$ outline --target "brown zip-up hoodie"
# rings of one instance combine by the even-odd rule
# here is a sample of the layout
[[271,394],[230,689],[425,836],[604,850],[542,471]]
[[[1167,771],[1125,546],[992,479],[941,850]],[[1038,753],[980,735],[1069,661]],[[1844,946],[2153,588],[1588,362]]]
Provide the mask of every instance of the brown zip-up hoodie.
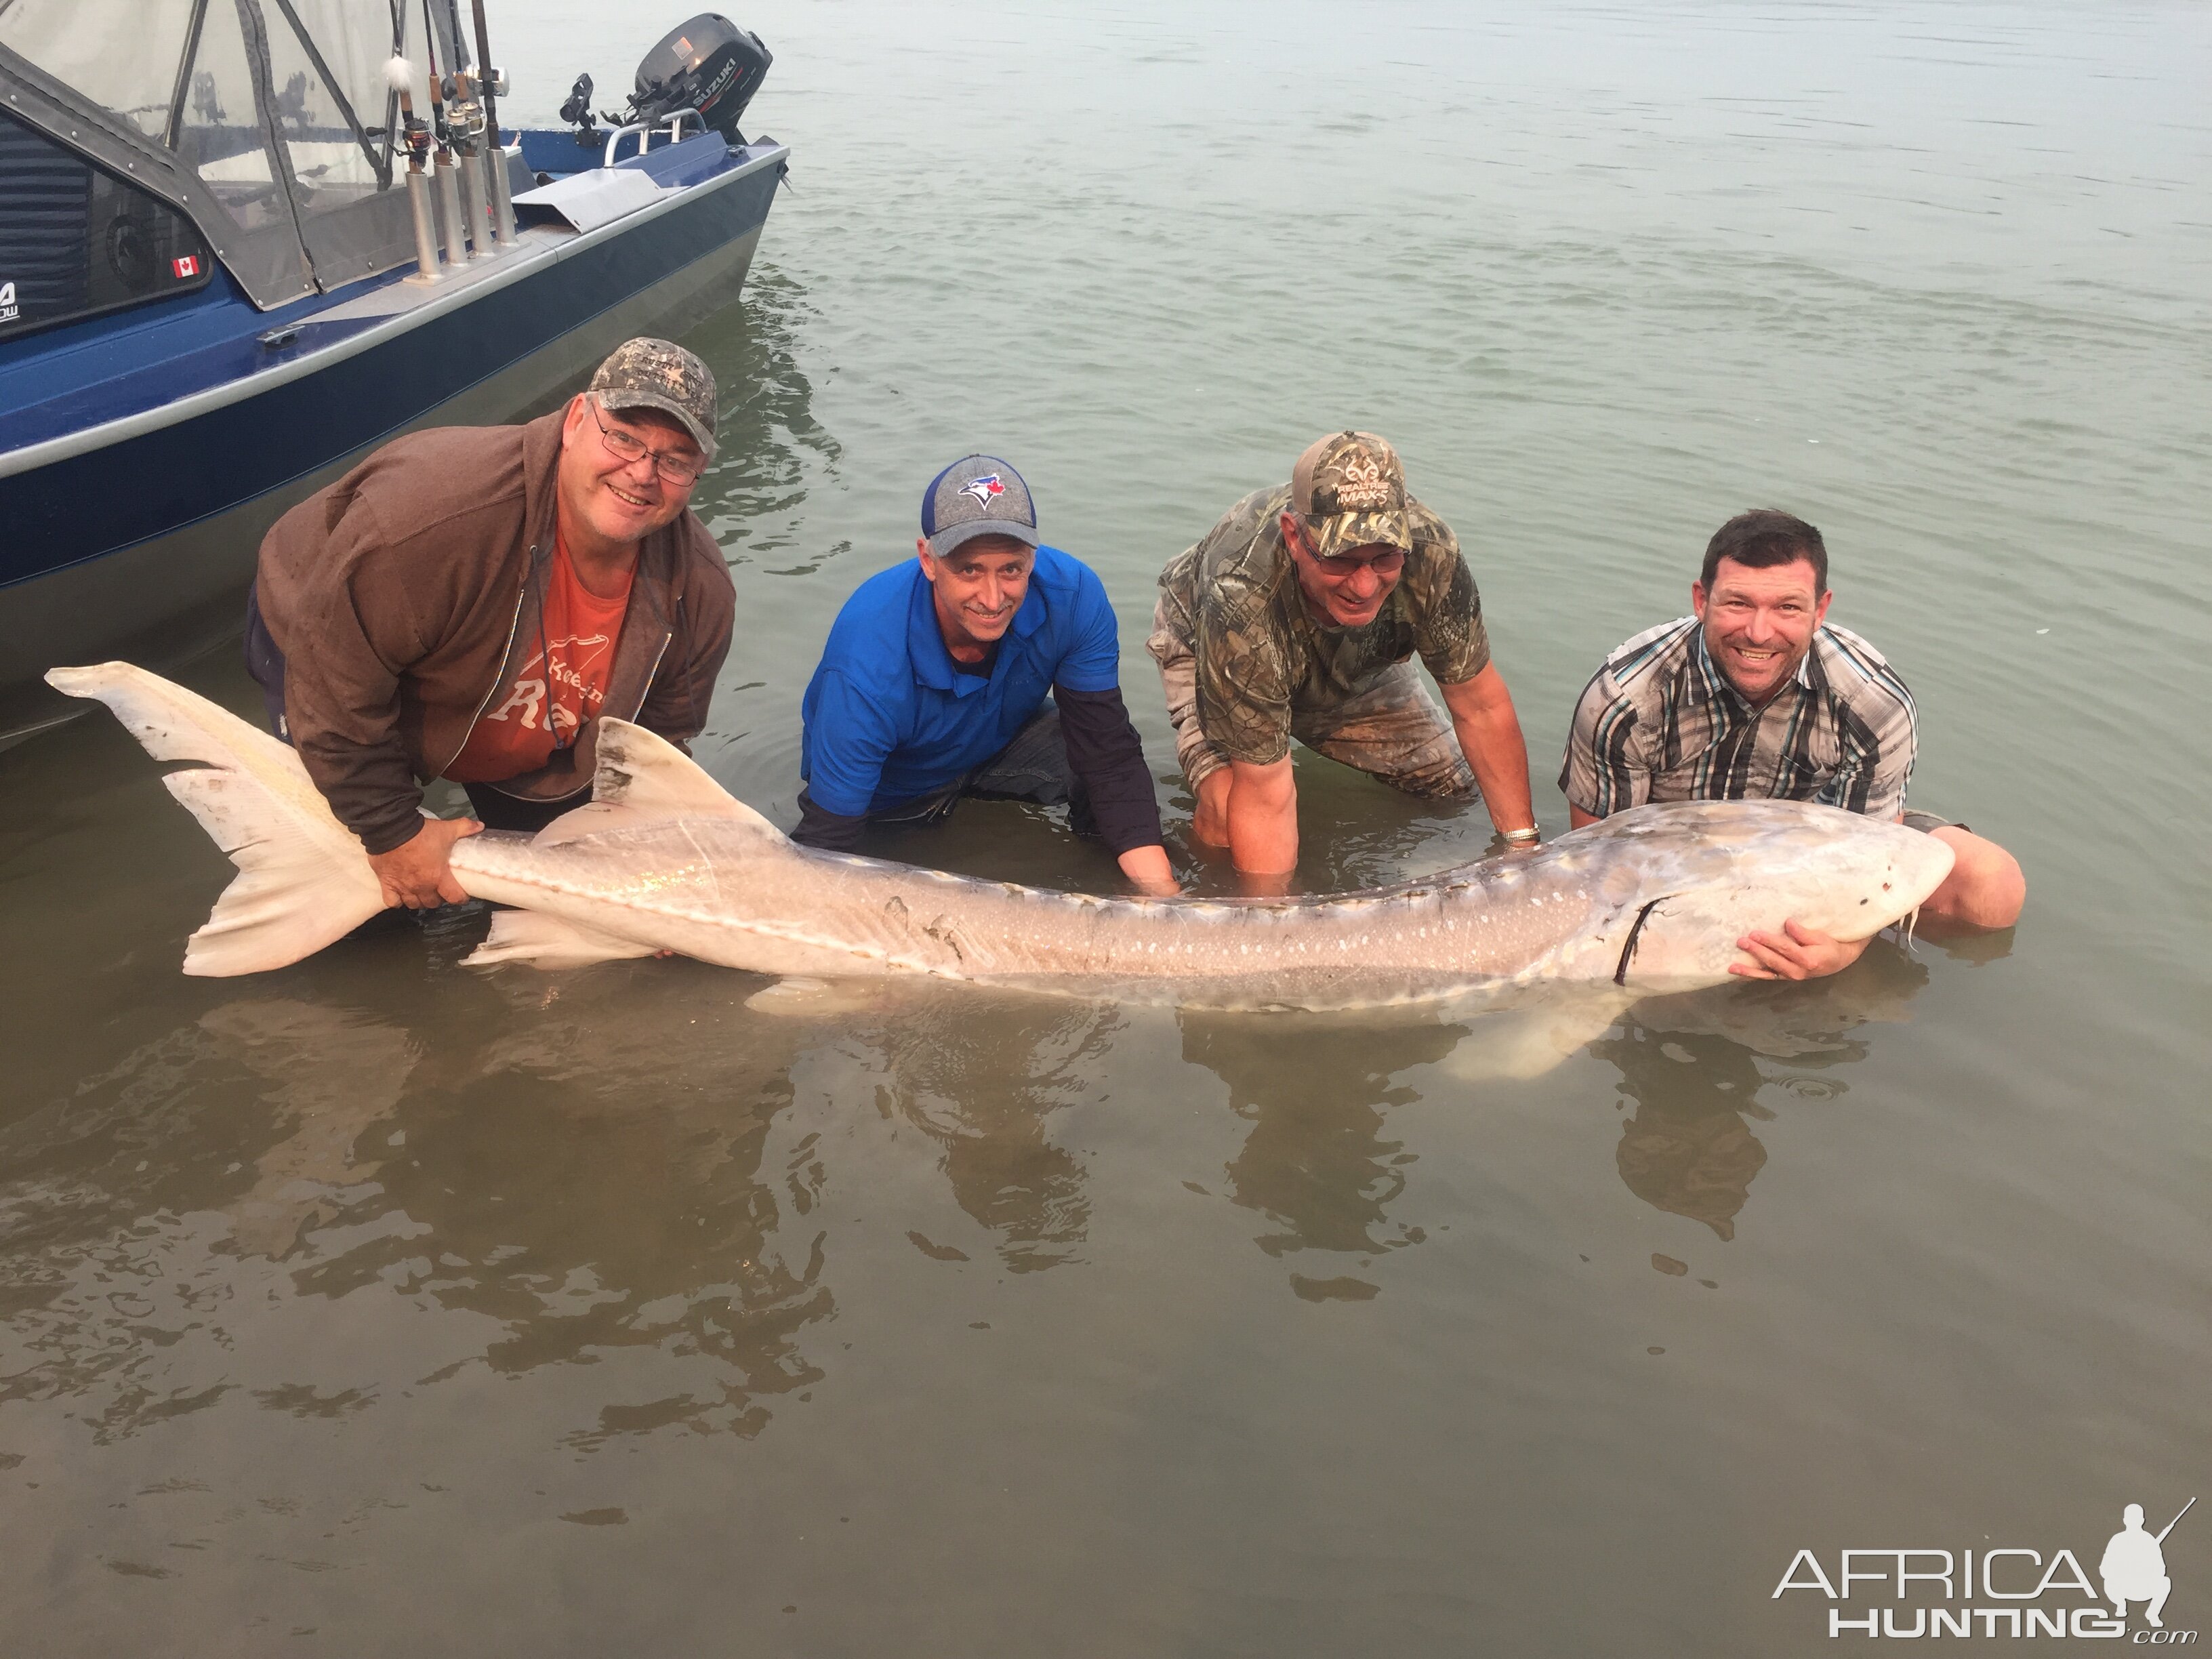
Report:
[[[285,708],[290,737],[317,787],[372,854],[393,850],[418,832],[422,781],[438,777],[460,752],[483,710],[504,694],[538,648],[545,561],[555,555],[556,476],[565,410],[519,426],[426,430],[399,438],[278,520],[260,546],[257,588],[262,617],[285,660]],[[734,623],[735,589],[714,541],[690,510],[642,541],[604,708],[682,744],[700,732]],[[589,785],[594,766],[596,719],[550,767],[497,785],[508,794],[553,800]]]

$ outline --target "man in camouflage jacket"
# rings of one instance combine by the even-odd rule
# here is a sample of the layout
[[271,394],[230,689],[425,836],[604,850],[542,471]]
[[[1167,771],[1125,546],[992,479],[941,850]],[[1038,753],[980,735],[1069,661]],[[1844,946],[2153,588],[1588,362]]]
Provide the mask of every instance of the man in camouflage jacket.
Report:
[[[1536,844],[1526,749],[1509,690],[1492,659],[1476,586],[1450,527],[1407,494],[1396,452],[1375,434],[1346,431],[1316,441],[1299,459],[1290,483],[1249,495],[1163,572],[1150,650],[1159,663],[1183,774],[1198,803],[1192,828],[1200,841],[1224,847],[1255,890],[1280,890],[1297,861],[1296,793],[1289,751],[1292,738],[1413,795],[1466,800],[1480,790],[1497,830],[1516,848]],[[1443,709],[1429,696],[1409,660],[1417,650],[1443,692]]]

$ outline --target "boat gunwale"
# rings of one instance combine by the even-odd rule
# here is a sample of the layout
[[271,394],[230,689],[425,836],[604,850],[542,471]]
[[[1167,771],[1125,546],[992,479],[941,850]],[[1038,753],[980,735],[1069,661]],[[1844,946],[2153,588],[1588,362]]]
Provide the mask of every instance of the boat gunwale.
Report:
[[[499,291],[611,240],[629,228],[641,225],[789,158],[788,146],[762,140],[748,147],[747,160],[708,179],[668,191],[662,200],[544,247],[497,255],[476,270],[466,264],[453,274],[461,280],[428,289],[419,302],[278,363],[207,387],[167,403],[0,453],[0,479],[24,473],[215,411],[292,382],[398,337],[423,323]],[[332,310],[366,295],[331,295]],[[297,319],[295,326],[312,326],[317,319],[313,313]]]

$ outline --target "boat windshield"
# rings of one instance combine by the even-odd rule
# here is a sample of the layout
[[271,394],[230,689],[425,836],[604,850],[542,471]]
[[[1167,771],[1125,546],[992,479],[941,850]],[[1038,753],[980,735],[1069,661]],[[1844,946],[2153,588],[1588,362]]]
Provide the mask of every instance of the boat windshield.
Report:
[[[53,137],[145,180],[190,213],[251,296],[265,307],[400,264],[412,251],[408,215],[393,161],[398,102],[383,72],[395,52],[427,70],[453,66],[453,9],[442,0],[0,0],[0,85],[21,80],[63,108],[53,112],[19,99],[13,106]],[[87,118],[81,131],[63,125],[70,114]]]

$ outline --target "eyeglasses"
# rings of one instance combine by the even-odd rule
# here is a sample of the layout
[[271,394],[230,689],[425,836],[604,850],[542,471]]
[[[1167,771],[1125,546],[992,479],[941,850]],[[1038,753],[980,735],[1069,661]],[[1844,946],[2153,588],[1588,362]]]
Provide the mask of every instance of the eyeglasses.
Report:
[[1367,558],[1353,558],[1342,556],[1314,556],[1313,562],[1323,574],[1333,579],[1349,578],[1364,568],[1381,578],[1398,574],[1407,556],[1402,550],[1392,550]]
[[1406,555],[1402,550],[1389,549],[1365,558],[1355,558],[1340,555],[1322,556],[1316,550],[1311,528],[1300,523],[1301,551],[1310,558],[1322,575],[1332,580],[1346,580],[1365,568],[1381,578],[1396,576],[1404,564]]
[[600,418],[596,406],[592,415],[601,433],[605,447],[612,456],[629,465],[642,459],[652,459],[660,477],[678,488],[690,488],[704,473],[705,459],[689,458],[669,452],[651,450],[641,439],[626,431],[609,428]]

